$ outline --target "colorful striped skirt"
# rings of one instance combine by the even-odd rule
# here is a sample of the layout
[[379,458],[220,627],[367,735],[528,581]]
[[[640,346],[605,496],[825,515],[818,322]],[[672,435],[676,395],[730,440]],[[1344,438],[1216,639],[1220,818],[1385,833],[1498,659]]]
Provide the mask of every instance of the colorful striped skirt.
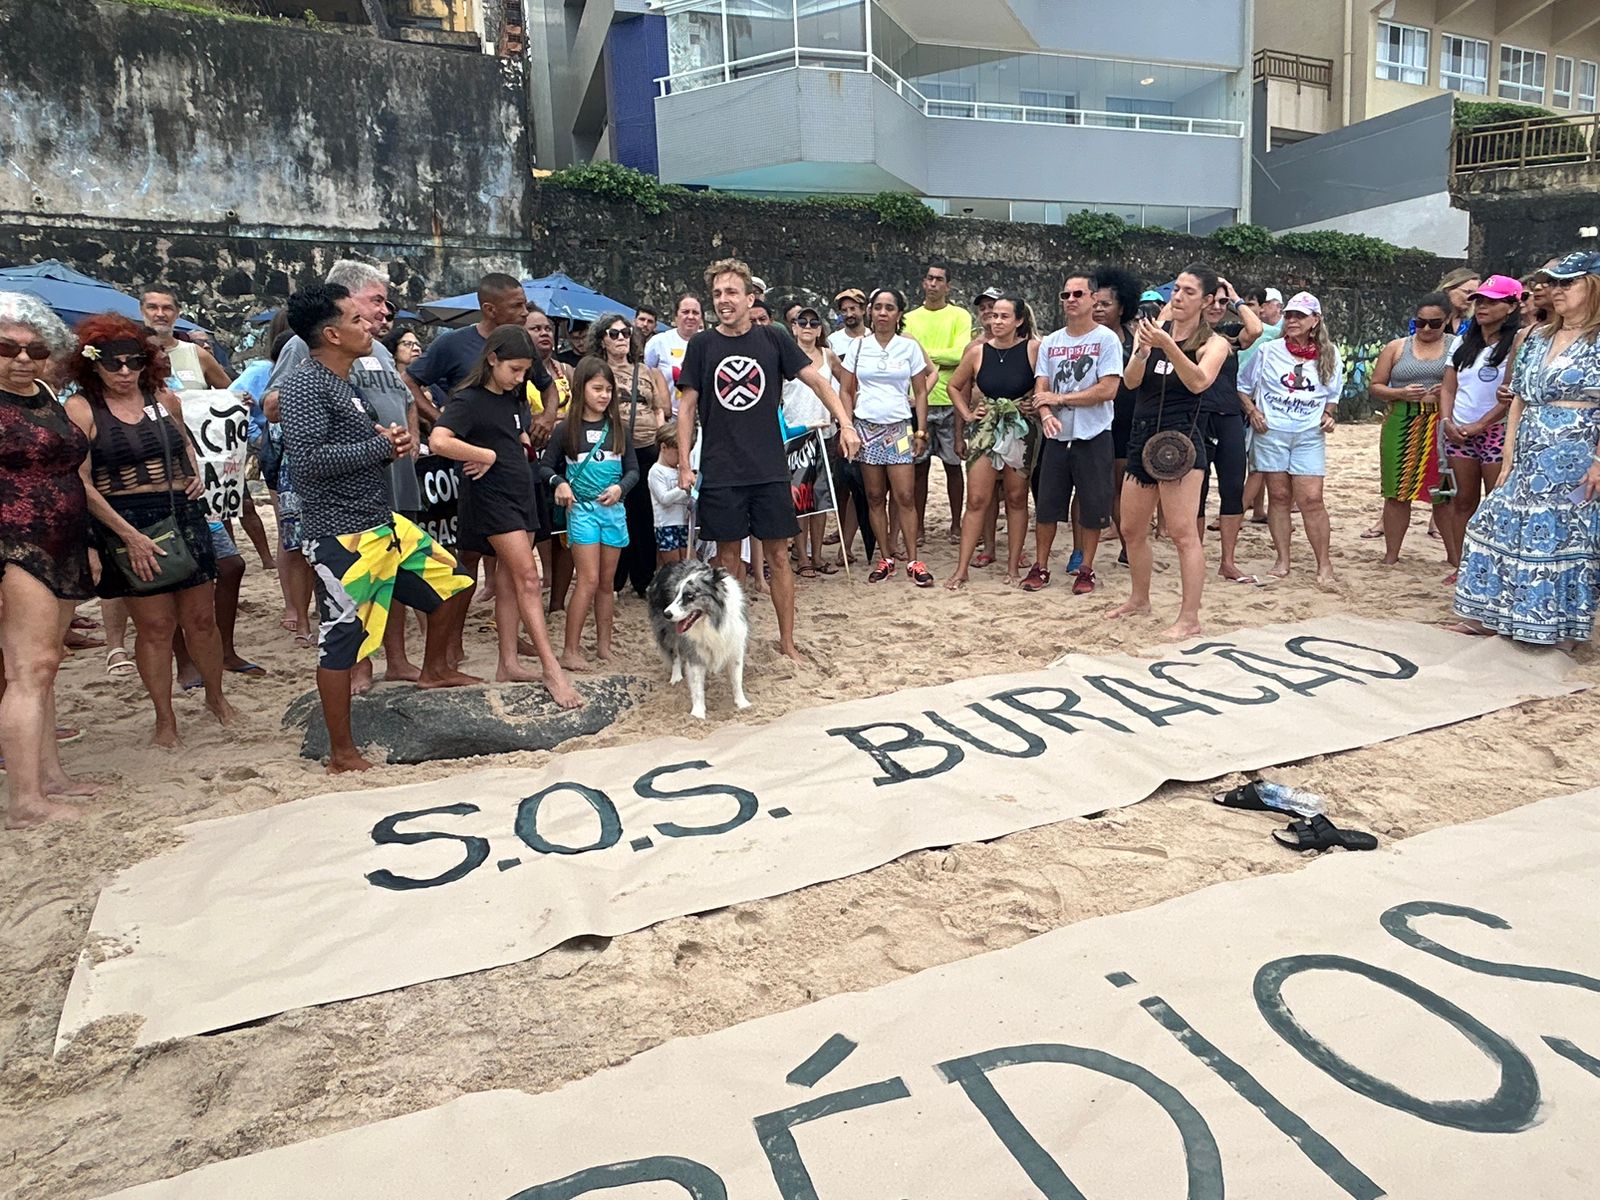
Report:
[[1382,490],[1386,499],[1410,502],[1435,503],[1434,490],[1441,480],[1441,462],[1439,446],[1438,408],[1435,402],[1396,401],[1391,403],[1382,428],[1380,443]]

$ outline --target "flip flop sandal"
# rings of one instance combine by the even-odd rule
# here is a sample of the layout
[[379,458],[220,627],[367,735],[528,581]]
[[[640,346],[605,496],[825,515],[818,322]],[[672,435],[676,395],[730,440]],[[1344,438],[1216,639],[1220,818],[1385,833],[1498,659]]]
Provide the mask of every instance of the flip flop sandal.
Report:
[[58,744],[66,744],[78,741],[84,736],[81,729],[74,727],[57,725],[54,730],[55,738]]
[[1273,839],[1287,848],[1302,852],[1342,848],[1354,851],[1378,849],[1378,838],[1365,832],[1339,829],[1324,816],[1316,816],[1304,821],[1296,821],[1283,830],[1273,830]]
[[90,618],[82,616],[74,616],[69,623],[69,628],[82,631],[91,630],[99,628],[99,623]]
[[1384,530],[1380,528],[1375,529],[1369,528],[1359,535],[1362,540],[1369,540],[1378,539],[1384,537]]
[[229,672],[254,677],[260,677],[268,675],[268,671],[259,665],[252,662],[246,662],[239,666],[226,668]]
[[808,565],[797,569],[797,577],[811,579],[817,577],[818,572],[816,566]]
[[113,647],[106,655],[106,670],[108,675],[115,676],[123,676],[133,674],[136,670],[136,665],[130,652],[122,647]]
[[1236,577],[1229,579],[1231,583],[1246,585],[1257,587],[1264,587],[1268,586],[1267,582],[1256,575],[1252,574]]
[[838,568],[832,564],[827,562],[818,562],[814,564],[815,571],[821,575],[826,575],[830,576],[838,573]]
[[979,553],[972,561],[972,566],[978,568],[984,568],[992,565],[995,561],[994,555],[989,553]]
[[296,646],[304,648],[312,648],[316,643],[315,636],[311,634],[301,633],[295,633],[294,640]]

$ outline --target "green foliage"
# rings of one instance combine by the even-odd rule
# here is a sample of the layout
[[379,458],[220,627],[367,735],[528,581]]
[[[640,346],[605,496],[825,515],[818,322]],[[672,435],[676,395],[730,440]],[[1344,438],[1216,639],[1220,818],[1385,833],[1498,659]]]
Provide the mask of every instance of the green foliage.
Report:
[[1131,227],[1117,214],[1080,211],[1067,216],[1063,224],[1070,238],[1096,253],[1106,253],[1122,249]]
[[273,18],[247,13],[216,5],[205,0],[115,0],[124,4],[221,19],[259,23],[277,23]]
[[1465,130],[1488,124],[1556,116],[1552,111],[1538,106],[1506,101],[1470,101],[1458,99],[1455,104],[1454,121],[1457,128]]
[[1269,254],[1273,249],[1276,241],[1272,233],[1264,226],[1249,224],[1239,224],[1217,228],[1210,235],[1212,242],[1220,249],[1244,256],[1255,256]]
[[869,204],[882,224],[902,230],[913,231],[925,229],[938,220],[938,215],[919,198],[911,193],[885,191],[872,197]]
[[1309,232],[1286,233],[1276,239],[1276,246],[1282,250],[1349,264],[1378,265],[1392,265],[1401,252],[1397,246],[1367,235],[1351,234],[1335,231],[1313,231]]
[[633,203],[643,211],[652,215],[661,215],[669,210],[669,196],[685,194],[685,189],[662,184],[654,177],[617,163],[596,161],[577,165],[552,173],[545,181],[552,185],[591,193],[616,201]]

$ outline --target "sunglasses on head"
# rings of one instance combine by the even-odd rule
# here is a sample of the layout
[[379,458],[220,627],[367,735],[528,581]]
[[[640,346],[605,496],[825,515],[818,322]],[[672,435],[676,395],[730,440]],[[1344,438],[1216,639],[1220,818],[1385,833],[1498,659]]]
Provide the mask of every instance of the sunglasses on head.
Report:
[[799,328],[821,328],[821,323],[820,319],[813,317],[798,317],[794,322],[795,326]]
[[1082,298],[1091,295],[1087,290],[1064,290],[1059,293],[1059,298],[1065,300],[1073,300]]
[[0,339],[0,357],[7,358],[16,358],[23,355],[35,362],[43,361],[49,358],[51,353],[49,347],[42,342],[31,342],[25,345],[21,344],[9,339]]
[[1446,318],[1417,318],[1415,322],[1417,328],[1422,329],[1441,329],[1446,325]]
[[618,326],[606,330],[606,336],[613,339],[622,340],[630,337],[632,331],[625,327]]

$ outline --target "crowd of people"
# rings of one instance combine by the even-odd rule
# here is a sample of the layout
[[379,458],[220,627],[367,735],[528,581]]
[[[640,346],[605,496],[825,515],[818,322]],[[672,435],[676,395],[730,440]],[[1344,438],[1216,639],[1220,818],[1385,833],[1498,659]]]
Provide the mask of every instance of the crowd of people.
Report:
[[[957,558],[944,586],[958,592],[983,568],[1028,593],[1051,588],[1062,539],[1073,596],[1099,591],[1108,538],[1129,572],[1128,592],[1106,615],[1119,620],[1152,612],[1152,537],[1170,538],[1179,563],[1178,613],[1164,637],[1200,634],[1208,532],[1217,532],[1219,579],[1263,585],[1234,561],[1244,521],[1266,519],[1276,555],[1269,577],[1288,577],[1296,515],[1324,588],[1335,583],[1323,480],[1346,369],[1317,295],[1235,285],[1198,262],[1155,291],[1118,265],[1064,272],[1053,332],[1020,294],[992,285],[957,305],[948,263],[929,263],[915,308],[895,286],[840,288],[830,307],[799,298],[777,309],[746,263],[728,258],[706,269],[703,293],[679,296],[666,325],[653,307],[559,325],[508,275],[480,280],[478,320],[428,339],[397,321],[383,271],[349,260],[295,294],[270,325],[262,356],[236,376],[215,341],[179,337],[175,295],[156,285],[141,297],[142,322],[104,313],[69,328],[33,297],[0,292],[0,747],[9,784],[8,826],[72,817],[92,787],[65,772],[58,747],[77,733],[56,723],[54,680],[86,600],[99,599],[109,674],[137,672],[153,708],[155,745],[180,744],[172,687],[200,687],[214,719],[233,723],[227,680],[264,673],[232,644],[244,561],[228,523],[209,513],[183,407],[186,390],[234,387],[252,402],[250,450],[278,527],[275,553],[254,503],[239,518],[264,567],[277,567],[286,635],[318,653],[317,684],[331,739],[330,772],[367,768],[350,730],[351,697],[373,685],[372,657],[384,651],[384,678],[427,687],[467,686],[465,625],[479,577],[495,608],[497,681],[541,681],[561,707],[583,704],[570,676],[592,669],[584,641],[592,617],[594,658],[610,660],[617,598],[644,592],[660,564],[699,553],[772,598],[781,653],[804,662],[795,640],[795,584],[862,561],[864,585],[936,585],[922,549],[941,526]],[[1455,631],[1570,649],[1591,636],[1600,578],[1600,253],[1575,252],[1521,277],[1454,272],[1418,301],[1409,332],[1382,348],[1369,391],[1381,403],[1382,518],[1361,536],[1385,539],[1384,564],[1398,563],[1414,505],[1427,505],[1450,567]],[[460,491],[451,546],[423,526],[416,458],[454,462]],[[800,503],[788,454],[798,436],[821,440],[826,466]],[[933,462],[942,466],[948,515],[928,512]],[[420,665],[407,648],[409,609],[426,631]],[[562,613],[561,647],[548,626]]]

